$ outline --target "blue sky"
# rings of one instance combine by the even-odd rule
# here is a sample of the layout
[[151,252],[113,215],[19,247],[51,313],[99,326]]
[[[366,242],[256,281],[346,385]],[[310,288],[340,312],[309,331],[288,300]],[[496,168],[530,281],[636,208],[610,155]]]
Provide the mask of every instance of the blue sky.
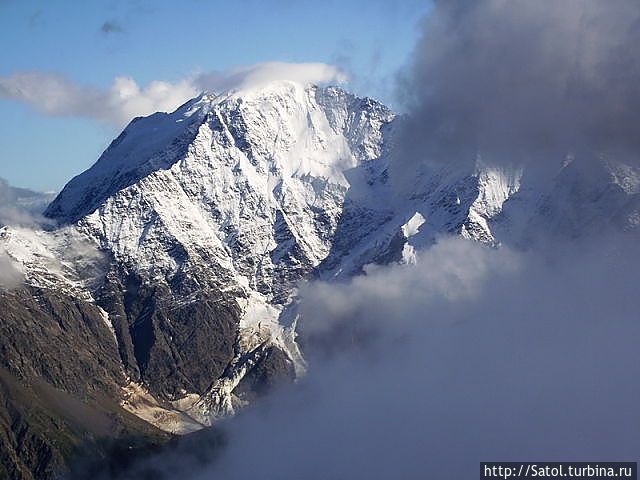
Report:
[[[100,112],[100,104],[113,86],[115,77],[127,77],[142,91],[153,81],[167,81],[173,90],[195,75],[263,62],[321,62],[335,65],[351,77],[346,87],[357,93],[375,97],[394,107],[393,84],[396,73],[406,62],[418,37],[418,23],[429,7],[427,1],[350,0],[314,2],[303,0],[170,1],[114,0],[77,2],[68,0],[53,2],[21,0],[0,0],[0,127],[0,175],[15,185],[42,190],[59,190],[66,181],[91,165],[121,128],[122,119],[131,109],[117,114]],[[28,80],[29,89],[22,88]]]

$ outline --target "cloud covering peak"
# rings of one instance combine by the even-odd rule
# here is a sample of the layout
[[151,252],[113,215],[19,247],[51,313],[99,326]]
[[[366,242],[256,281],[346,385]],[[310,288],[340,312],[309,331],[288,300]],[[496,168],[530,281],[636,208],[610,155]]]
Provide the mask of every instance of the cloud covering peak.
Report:
[[136,116],[143,116],[159,111],[172,111],[187,100],[204,91],[220,92],[225,90],[257,87],[270,82],[280,80],[289,80],[301,83],[343,82],[347,78],[337,67],[322,63],[267,62],[237,67],[223,71],[214,71],[185,77],[175,82],[154,80],[142,87],[133,78],[125,76],[115,77],[110,87],[106,89],[78,84],[60,73],[35,71],[21,71],[0,77],[0,96],[26,103],[50,116],[76,116],[94,118],[105,124],[121,127]]
[[325,63],[298,63],[276,62],[264,62],[256,64],[236,67],[226,71],[216,71],[200,75],[196,79],[196,84],[200,86],[202,90],[210,90],[218,92],[233,89],[256,88],[275,81],[288,80],[303,84],[335,82],[345,82],[348,77],[336,67]]

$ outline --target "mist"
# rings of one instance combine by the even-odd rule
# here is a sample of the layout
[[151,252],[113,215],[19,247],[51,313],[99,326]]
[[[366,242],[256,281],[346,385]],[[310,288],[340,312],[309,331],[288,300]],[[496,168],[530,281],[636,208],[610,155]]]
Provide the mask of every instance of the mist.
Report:
[[51,192],[45,193],[12,186],[5,179],[0,177],[0,227],[7,225],[33,227],[49,223],[42,214],[46,206],[53,196]]

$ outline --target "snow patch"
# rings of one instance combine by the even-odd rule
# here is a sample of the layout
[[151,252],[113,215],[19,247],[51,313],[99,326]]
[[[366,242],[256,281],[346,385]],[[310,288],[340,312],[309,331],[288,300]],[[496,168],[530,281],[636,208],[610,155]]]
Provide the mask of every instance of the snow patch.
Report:
[[401,229],[407,239],[418,233],[420,227],[426,220],[424,216],[420,213],[416,212],[406,223],[402,225]]

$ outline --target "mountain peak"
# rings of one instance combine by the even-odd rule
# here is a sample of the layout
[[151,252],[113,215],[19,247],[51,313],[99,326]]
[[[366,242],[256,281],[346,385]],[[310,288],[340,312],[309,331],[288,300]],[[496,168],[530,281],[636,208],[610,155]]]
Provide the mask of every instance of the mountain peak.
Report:
[[231,90],[221,94],[205,93],[187,102],[172,113],[156,113],[147,117],[134,119],[112,143],[92,167],[70,181],[44,214],[61,222],[74,222],[95,210],[109,196],[136,183],[155,171],[168,169],[185,158],[193,148],[210,148],[212,142],[222,148],[238,150],[250,163],[290,176],[307,174],[341,181],[342,171],[380,154],[381,135],[380,127],[394,117],[386,107],[367,99],[360,99],[336,87],[319,87],[287,81],[275,81],[259,87]]

